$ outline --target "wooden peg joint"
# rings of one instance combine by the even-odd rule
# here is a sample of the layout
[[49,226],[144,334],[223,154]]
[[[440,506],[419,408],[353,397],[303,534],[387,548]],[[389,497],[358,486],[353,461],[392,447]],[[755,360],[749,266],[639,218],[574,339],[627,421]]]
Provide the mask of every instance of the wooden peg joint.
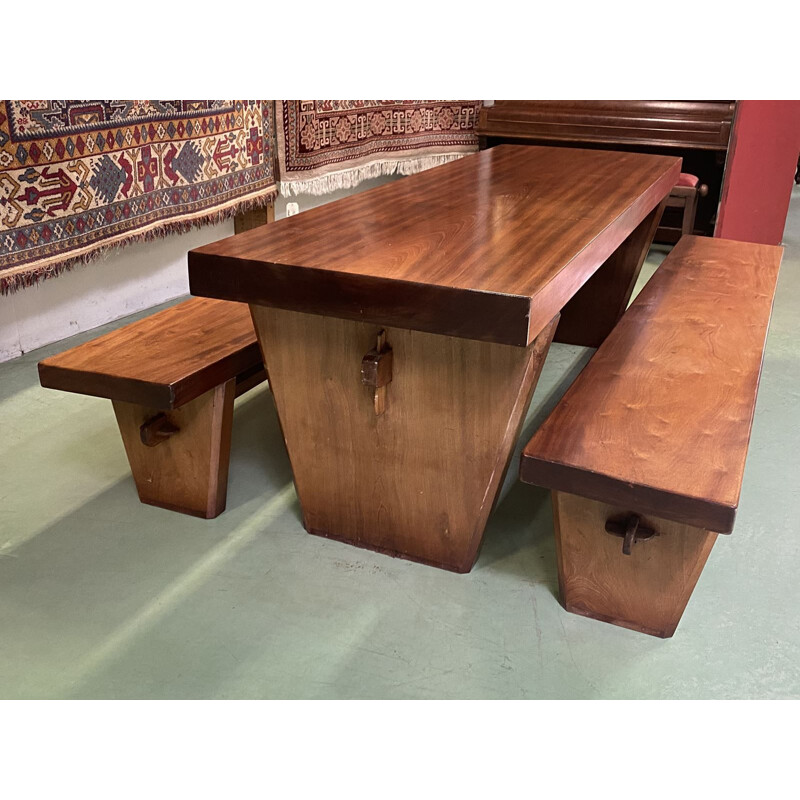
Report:
[[385,331],[382,330],[377,336],[376,347],[369,351],[363,358],[361,364],[361,379],[363,384],[372,388],[374,392],[374,408],[377,416],[385,412],[387,386],[392,380],[392,349],[386,343]]
[[614,519],[607,519],[605,526],[606,532],[619,537],[623,538],[623,545],[622,552],[626,555],[631,555],[632,546],[637,542],[647,540],[659,534],[654,529],[641,525],[640,517],[635,514],[631,514],[626,517]]
[[162,412],[151,418],[145,422],[140,426],[140,437],[143,444],[149,447],[154,447],[164,442],[180,430],[172,423],[165,413]]

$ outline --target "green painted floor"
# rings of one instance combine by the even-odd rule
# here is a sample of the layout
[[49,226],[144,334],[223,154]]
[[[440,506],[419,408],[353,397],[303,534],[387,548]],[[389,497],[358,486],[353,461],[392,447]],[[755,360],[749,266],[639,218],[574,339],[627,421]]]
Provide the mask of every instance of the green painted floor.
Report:
[[[40,389],[36,369],[37,361],[121,324],[115,323],[0,365],[0,698],[800,698],[800,539],[796,501],[800,476],[800,190],[796,187],[736,528],[732,536],[719,538],[674,638],[664,641],[565,613],[558,603],[551,512],[547,492],[518,482],[514,465],[487,530],[480,559],[470,575],[455,575],[305,534],[271,398],[264,386],[237,400],[227,512],[207,522],[138,504],[109,401]],[[588,350],[554,344],[546,362],[521,439],[525,442],[588,358]],[[643,279],[650,275],[664,253],[653,249]]]

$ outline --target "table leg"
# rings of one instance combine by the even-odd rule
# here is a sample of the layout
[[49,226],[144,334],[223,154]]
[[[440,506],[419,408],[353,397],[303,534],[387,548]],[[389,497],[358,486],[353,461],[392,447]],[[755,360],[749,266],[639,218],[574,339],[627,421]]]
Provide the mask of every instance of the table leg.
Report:
[[570,300],[562,310],[560,323],[554,337],[556,342],[597,348],[602,343],[624,313],[664,210],[666,202],[666,197],[637,227],[619,247]]
[[[486,521],[497,496],[557,322],[557,316],[527,349],[265,307],[251,306],[295,479],[305,526],[309,532],[459,572],[468,572],[477,558]],[[384,330],[383,347],[392,353],[391,377],[377,411],[374,386],[362,384],[362,358],[375,349],[380,331]]]
[[274,221],[274,200],[267,205],[238,214],[234,217],[234,224],[235,234],[241,233]]

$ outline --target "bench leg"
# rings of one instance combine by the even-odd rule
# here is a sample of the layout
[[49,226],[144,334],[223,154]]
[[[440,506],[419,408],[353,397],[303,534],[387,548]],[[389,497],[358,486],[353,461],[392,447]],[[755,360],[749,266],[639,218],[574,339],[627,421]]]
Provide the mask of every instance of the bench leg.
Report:
[[664,638],[673,635],[718,534],[656,517],[642,516],[642,524],[659,535],[632,544],[630,555],[623,554],[623,539],[606,532],[606,521],[628,518],[627,510],[570,494],[552,491],[561,602],[568,611]]
[[577,292],[562,310],[560,322],[554,337],[553,342],[598,348],[624,313],[630,300],[633,290],[666,205],[666,197],[637,227],[617,249]]
[[[230,449],[235,380],[230,380],[177,409],[164,412],[125,402],[112,401],[127,455],[141,502],[204,518],[215,518],[225,509]],[[152,434],[157,427],[168,431],[166,435]],[[142,439],[157,443],[147,446]]]

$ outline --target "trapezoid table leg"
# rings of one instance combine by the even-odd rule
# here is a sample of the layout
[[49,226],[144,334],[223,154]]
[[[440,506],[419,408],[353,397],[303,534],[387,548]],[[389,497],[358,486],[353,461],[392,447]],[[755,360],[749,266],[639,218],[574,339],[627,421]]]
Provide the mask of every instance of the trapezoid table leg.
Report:
[[[716,533],[655,517],[642,515],[640,524],[646,530],[640,542],[628,525],[629,539],[621,538],[631,515],[626,510],[564,492],[552,491],[561,602],[567,611],[663,638],[673,635],[717,537]],[[629,545],[630,555],[623,554],[624,544]],[[607,529],[618,530],[615,536]]]
[[253,305],[252,311],[295,480],[305,526],[308,532],[458,572],[469,572],[478,554],[485,525],[500,488],[558,319],[554,319],[528,347],[516,347]]
[[234,396],[237,382],[233,379],[216,387],[177,409],[162,411],[120,401],[112,401],[128,459],[141,502],[204,518],[214,518],[224,511],[226,502]]
[[596,348],[600,346],[625,311],[666,205],[667,198],[652,210],[617,249],[577,292],[562,310],[560,323],[554,337],[555,342]]

